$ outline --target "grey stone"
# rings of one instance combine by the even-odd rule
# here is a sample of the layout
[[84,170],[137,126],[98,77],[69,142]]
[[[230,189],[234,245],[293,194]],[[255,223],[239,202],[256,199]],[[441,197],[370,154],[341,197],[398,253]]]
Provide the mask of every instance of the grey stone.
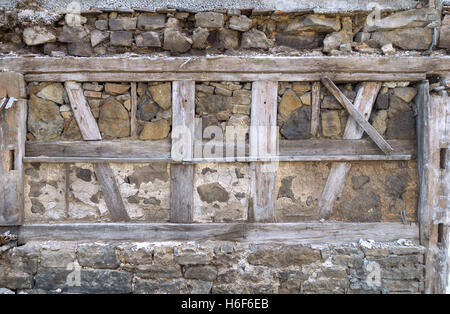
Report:
[[189,293],[196,294],[207,294],[211,293],[211,288],[212,290],[213,283],[211,282],[200,280],[189,280],[187,284],[188,284]]
[[251,48],[262,49],[266,49],[271,48],[272,44],[267,38],[265,33],[261,31],[257,30],[250,30],[252,31],[245,32],[243,33],[241,43],[241,48],[246,49]]
[[395,96],[391,95],[390,100],[390,104],[388,112],[388,116],[386,134],[387,139],[414,139],[416,136],[416,120],[413,112],[411,108],[407,103]]
[[178,278],[182,277],[181,267],[178,265],[146,265],[140,264],[136,266],[136,272],[139,277],[147,279]]
[[194,30],[193,34],[193,38],[192,36],[193,43],[192,48],[197,49],[205,49],[209,46],[208,39],[210,33],[206,28],[198,27]]
[[78,247],[77,251],[78,255],[78,261],[81,266],[94,268],[105,269],[110,269],[117,268],[120,264],[116,250],[115,246],[107,244],[83,244]]
[[336,206],[338,214],[342,215],[346,221],[359,222],[376,222],[381,220],[381,202],[380,197],[374,190],[370,189],[365,189],[363,190],[359,190],[357,194],[353,198],[348,201],[344,201]]
[[294,202],[295,202],[295,198],[294,194],[292,190],[292,183],[295,176],[287,176],[289,177],[282,178],[281,181],[281,185],[278,192],[277,199],[279,199],[285,197],[290,199]]
[[56,40],[56,36],[50,31],[47,28],[39,26],[31,26],[33,27],[28,27],[24,29],[23,34],[23,39],[26,44],[26,45],[31,46],[38,45],[50,42],[55,42]]
[[402,194],[405,192],[408,185],[411,180],[409,173],[405,170],[402,170],[402,171],[395,173],[386,177],[385,190],[386,194],[393,198],[401,198]]
[[64,128],[64,119],[61,117],[59,108],[56,103],[31,95],[30,97],[28,113],[28,129],[34,136],[38,140],[50,140],[59,138]]
[[214,183],[204,184],[197,187],[197,191],[199,195],[201,200],[204,202],[210,203],[217,202],[227,202],[229,199],[229,192],[217,182]]
[[375,23],[370,24],[366,24],[365,30],[369,32],[378,31],[384,31],[389,30],[410,28],[419,27],[425,27],[430,23],[438,19],[438,14],[437,10],[430,8],[423,8],[421,9],[413,10],[397,12],[381,19]]
[[282,126],[281,129],[281,134],[287,139],[306,139],[310,137],[311,110],[308,106],[304,106],[298,109],[293,112]]
[[317,33],[308,33],[310,32],[298,35],[292,35],[280,33],[276,35],[276,44],[289,47],[296,49],[311,49],[318,48],[322,45],[324,36]]
[[66,269],[72,263],[75,261],[75,247],[70,247],[66,248],[62,247],[60,248],[58,247],[54,249],[51,248],[42,250],[40,266],[46,268],[59,268]]
[[341,105],[334,96],[324,96],[324,97],[321,104],[321,108],[324,109],[342,109],[342,107]]
[[183,53],[187,51],[191,48],[192,40],[186,36],[184,35],[179,31],[175,29],[169,29],[171,28],[164,30],[164,44],[163,48],[166,50],[170,50],[172,52],[179,53]]
[[161,43],[158,32],[145,32],[135,35],[135,40],[137,48],[138,47],[161,47]]
[[181,265],[205,265],[211,262],[212,258],[211,254],[207,253],[209,252],[204,252],[196,250],[190,250],[192,249],[186,250],[176,248],[174,251],[174,258],[175,262]]
[[226,29],[222,29],[219,33],[219,39],[220,47],[226,49],[237,49],[239,46],[239,34],[237,31]]
[[96,29],[103,31],[108,29],[108,20],[100,19],[102,20],[97,20],[95,21],[95,25]]
[[232,16],[229,21],[229,27],[230,29],[239,31],[243,32],[247,31],[251,28],[252,24],[252,20],[246,16],[245,15],[241,15],[239,16]]
[[155,118],[159,110],[159,108],[157,105],[149,95],[145,95],[147,96],[139,97],[138,100],[138,109],[137,113],[140,120],[146,121],[150,121]]
[[217,271],[214,267],[208,266],[190,266],[192,267],[187,267],[185,273],[184,272],[184,277],[190,279],[199,279],[205,281],[213,281],[216,279],[217,275]]
[[293,265],[307,265],[321,260],[321,256],[320,251],[312,249],[308,247],[299,245],[285,245],[281,247],[266,245],[256,245],[248,256],[247,259],[248,263],[252,265],[256,265],[274,267],[287,267]]
[[166,17],[165,15],[159,14],[149,14],[143,13],[145,14],[141,14],[138,16],[137,25],[138,29],[143,30],[157,30],[161,29],[165,27]]
[[384,109],[388,109],[389,105],[389,94],[387,93],[379,93],[377,97],[375,105],[376,109],[382,110]]
[[133,35],[131,32],[125,31],[115,31],[110,34],[110,42],[112,46],[131,46],[133,43]]
[[0,295],[10,294],[14,294],[16,293],[11,290],[4,288],[0,288]]
[[372,33],[371,38],[376,41],[382,46],[391,43],[397,47],[406,50],[427,50],[430,46],[432,42],[432,29],[428,28],[409,28],[405,29],[400,29],[391,31],[377,32]]
[[351,179],[352,184],[352,188],[355,190],[357,190],[361,189],[364,185],[370,181],[370,177],[363,175],[359,175],[361,176],[353,176]]
[[440,30],[439,47],[442,48],[449,50],[450,48],[450,24],[448,25],[443,25]]
[[159,284],[158,280],[149,280],[138,278],[137,277],[134,285],[134,289],[133,293],[138,294],[156,294],[159,288]]
[[196,14],[195,15],[196,26],[198,27],[211,28],[222,28],[224,25],[224,15],[220,13],[212,12],[200,12]]
[[126,31],[135,30],[136,28],[137,18],[134,18],[123,17],[119,18],[115,18],[109,19],[109,29],[115,31],[120,31],[124,30]]
[[86,57],[92,56],[94,53],[92,49],[92,47],[90,43],[80,42],[75,42],[73,43],[69,43],[67,47],[68,51],[68,54],[73,56]]
[[217,95],[209,95],[205,97],[198,97],[198,101],[196,105],[196,112],[200,114],[204,112],[209,113],[216,113],[227,110],[227,98],[223,96]]
[[91,43],[92,47],[94,47],[103,42],[109,39],[109,33],[107,32],[103,32],[99,30],[93,30],[91,33]]
[[341,25],[338,17],[333,17],[329,18],[322,15],[317,15],[308,15],[295,19],[290,23],[288,25],[285,31],[288,32],[310,31],[321,32],[335,32],[341,30]]
[[63,26],[62,32],[58,35],[58,40],[59,42],[70,43],[80,42],[84,41],[84,38],[86,38],[88,34],[82,26]]
[[35,289],[52,290],[60,289],[64,292],[75,293],[131,293],[131,286],[132,274],[130,273],[111,270],[80,270],[80,286],[67,284],[72,282],[70,275],[72,272],[71,270],[53,269],[40,269],[35,277]]

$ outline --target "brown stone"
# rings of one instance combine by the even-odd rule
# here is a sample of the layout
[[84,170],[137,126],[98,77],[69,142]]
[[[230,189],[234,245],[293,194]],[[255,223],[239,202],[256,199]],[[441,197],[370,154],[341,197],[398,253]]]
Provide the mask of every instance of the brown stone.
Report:
[[278,113],[281,120],[281,121],[285,121],[293,111],[294,111],[302,106],[302,103],[295,92],[293,90],[289,89],[287,90],[286,90],[278,107]]
[[166,50],[170,50],[171,52],[182,53],[186,52],[187,51],[191,48],[192,40],[186,36],[176,29],[169,28],[164,31],[164,44],[163,48]]
[[229,21],[229,28],[233,30],[244,32],[249,30],[251,28],[252,24],[252,20],[244,15],[239,15],[241,16],[232,16]]
[[62,132],[64,127],[64,119],[61,117],[59,108],[57,104],[51,101],[40,98],[32,94],[29,101],[28,118],[28,129],[34,136],[38,140],[49,140],[58,139]]
[[156,85],[149,86],[149,91],[150,91],[154,101],[163,109],[166,110],[172,107],[172,101],[171,97],[172,95],[171,82],[167,83]]
[[252,31],[245,32],[243,33],[241,43],[241,48],[246,49],[250,48],[263,49],[267,49],[272,46],[272,44],[267,38],[265,33],[261,31],[257,30],[250,30]]
[[395,96],[401,99],[407,103],[411,102],[413,100],[417,93],[417,91],[415,88],[411,87],[396,87],[393,92],[394,96]]
[[217,182],[214,183],[204,184],[197,187],[197,191],[201,200],[204,202],[210,203],[217,202],[227,202],[229,199],[229,195],[228,191]]
[[324,36],[317,33],[311,32],[306,32],[299,35],[293,35],[285,34],[281,33],[276,35],[276,43],[279,45],[289,47],[296,49],[312,49],[317,48],[321,46],[324,38]]
[[294,20],[287,25],[286,32],[310,31],[321,32],[335,32],[341,30],[341,25],[338,17],[334,17],[328,18],[323,15],[319,15],[313,14],[315,15],[306,15]]
[[63,104],[64,102],[64,96],[63,98],[64,92],[64,88],[62,84],[60,83],[54,83],[44,87],[44,88],[39,91],[36,95],[37,96],[44,99],[52,101],[59,104]]
[[163,139],[167,137],[170,131],[170,125],[168,121],[163,119],[161,120],[149,122],[145,122],[144,127],[139,136],[140,141],[141,140],[159,140]]
[[110,42],[112,46],[131,46],[133,43],[133,36],[132,32],[124,31],[115,31],[110,34]]
[[143,33],[137,34],[135,37],[136,46],[139,47],[161,47],[161,43],[158,32],[145,32]]
[[106,83],[105,86],[105,93],[110,94],[108,95],[115,96],[120,95],[125,93],[130,89],[130,85],[110,83]]
[[322,128],[323,136],[328,137],[336,137],[340,135],[341,133],[341,126],[340,119],[338,111],[332,110],[326,110],[321,113],[322,121]]
[[128,112],[122,104],[112,97],[108,97],[104,102],[100,110],[99,120],[98,122],[100,130],[106,137],[119,138],[124,137],[128,137],[130,134],[130,122]]
[[86,97],[95,98],[102,98],[102,92],[101,92],[87,90],[83,92]]
[[237,31],[226,29],[222,29],[219,33],[219,39],[220,47],[226,49],[237,49],[239,46],[239,34]]
[[401,29],[390,31],[380,32],[376,32],[372,34],[372,39],[376,40],[381,46],[391,43],[396,46],[402,49],[407,50],[425,50],[429,48],[432,42],[432,29],[428,28],[409,28],[405,29]]

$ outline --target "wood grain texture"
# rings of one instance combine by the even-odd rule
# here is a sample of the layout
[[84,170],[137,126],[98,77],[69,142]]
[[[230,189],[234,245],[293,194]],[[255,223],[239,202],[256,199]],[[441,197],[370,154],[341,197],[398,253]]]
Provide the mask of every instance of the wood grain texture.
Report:
[[348,112],[350,115],[369,136],[380,148],[385,154],[390,154],[393,150],[389,144],[368,121],[358,110],[346,97],[328,77],[322,78],[322,82]]
[[[334,163],[331,169],[319,202],[319,216],[324,219],[328,219],[331,215],[334,203],[341,193],[346,179],[346,177],[351,168],[351,164],[347,163]],[[360,112],[364,119],[368,120],[377,96],[381,87],[381,83],[371,82],[366,82],[358,89],[355,101],[355,108]],[[359,139],[363,136],[363,131],[353,119],[349,118],[347,122],[343,137],[345,139]]]
[[[172,82],[172,136],[171,159],[175,161],[191,161],[193,157],[194,141],[195,92],[195,81]],[[173,164],[170,168],[171,180],[170,221],[180,223],[189,223],[193,221],[193,206],[194,184],[194,165]]]
[[26,100],[17,100],[11,108],[3,110],[0,114],[0,225],[19,225],[23,222],[24,202],[24,175],[23,158],[25,154],[26,128],[27,108],[27,104]]
[[[171,144],[169,140],[161,140],[159,141],[58,141],[50,142],[34,141],[26,143],[26,151],[25,162],[39,162],[62,163],[87,162],[93,163],[100,162],[129,162],[133,163],[150,162],[179,163],[170,159]],[[344,161],[367,160],[407,160],[414,159],[416,155],[416,140],[388,140],[389,144],[395,149],[391,155],[386,155],[369,139],[347,140],[313,139],[315,140],[279,140],[279,155],[272,158],[263,158],[275,161]],[[184,163],[224,162],[246,162],[263,161],[257,157],[251,158],[247,153],[242,156],[237,156],[233,158],[226,157],[210,158],[195,158]],[[225,142],[221,150],[225,152],[229,145],[236,146]],[[242,151],[249,151],[248,145],[244,145]]]
[[152,73],[165,72],[245,72],[256,73],[260,72],[275,73],[310,73],[328,71],[326,72],[395,73],[437,73],[450,71],[450,57],[446,56],[420,57],[374,56],[331,56],[283,57],[261,56],[252,57],[240,56],[212,56],[199,58],[187,57],[138,57],[134,58],[126,57],[110,57],[86,58],[66,57],[62,58],[40,57],[31,58],[19,57],[4,57],[0,59],[0,67],[6,71],[15,71],[23,73],[28,73],[77,72],[148,72]]
[[57,224],[30,224],[22,226],[18,231],[19,235],[19,243],[25,243],[31,241],[57,240],[62,241],[154,241],[190,241],[223,240],[237,241],[250,243],[265,242],[272,242],[305,244],[333,244],[357,242],[361,239],[370,239],[381,242],[396,241],[400,238],[416,242],[418,238],[418,225],[404,225],[400,223],[376,223],[306,222],[304,223],[222,223],[188,224],[153,223],[79,223]]
[[21,73],[13,72],[0,72],[0,90],[4,91],[0,94],[4,94],[6,95],[1,95],[0,100],[4,97],[8,97],[9,98],[13,97],[17,99],[23,98],[27,98],[24,77]]
[[408,81],[412,82],[425,80],[427,73],[379,73],[331,72],[321,71],[313,73],[297,72],[299,73],[289,73],[277,72],[271,73],[263,72],[259,73],[235,72],[206,72],[204,71],[187,73],[174,71],[175,72],[142,73],[138,72],[83,72],[69,73],[65,72],[59,73],[26,74],[24,79],[28,82],[64,82],[69,80],[80,82],[92,81],[111,82],[116,82],[133,81],[137,82],[162,81],[182,81],[186,80],[205,81],[241,81],[245,82],[263,80],[271,81],[304,82],[317,81],[326,76],[336,82],[340,83],[360,81],[378,81],[382,82],[393,81]]
[[96,120],[93,116],[88,103],[84,95],[83,90],[80,84],[72,81],[65,82],[65,87],[69,98],[72,110],[79,127],[82,136],[85,141],[96,141],[102,139]]
[[136,82],[131,82],[131,108],[130,129],[130,133],[132,138],[136,138],[137,136],[137,116],[136,118],[137,110],[137,89]]
[[318,135],[320,123],[320,90],[321,86],[320,82],[315,82],[312,84],[311,101],[311,134],[314,138]]
[[121,195],[120,190],[117,183],[114,175],[108,163],[95,163],[94,166],[95,174],[99,183],[107,207],[112,221],[129,221],[130,219],[125,208]]
[[[257,81],[252,83],[251,121],[250,132],[250,157],[259,159],[274,158],[278,158],[278,130],[276,126],[277,116],[277,100],[278,82],[268,81]],[[250,164],[250,191],[249,220],[255,222],[272,222],[275,220],[274,205],[274,184],[275,180],[277,163],[273,162],[255,162]]]

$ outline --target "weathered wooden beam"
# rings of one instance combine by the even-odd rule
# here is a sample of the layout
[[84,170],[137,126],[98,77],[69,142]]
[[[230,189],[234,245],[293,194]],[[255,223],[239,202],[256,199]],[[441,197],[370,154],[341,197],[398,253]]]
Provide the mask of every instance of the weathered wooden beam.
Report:
[[[162,162],[169,163],[173,162],[170,155],[171,145],[167,139],[158,141],[53,141],[55,142],[30,141],[26,143],[26,154],[24,158],[24,162],[40,162],[63,163],[86,162],[90,163],[103,162]],[[313,139],[315,140],[279,140],[279,155],[265,158],[266,161],[345,161],[368,160],[407,160],[414,159],[416,155],[416,140],[388,140],[389,144],[395,149],[391,155],[384,155],[373,142],[367,139],[347,140]],[[243,156],[237,156],[233,158],[226,157],[210,158],[193,158],[190,162],[194,163],[209,162],[230,162],[234,161],[249,162],[262,161],[258,157],[252,158],[247,154]],[[230,144],[224,143],[221,151],[225,151]],[[241,151],[248,151],[248,144]]]
[[136,138],[137,136],[137,116],[136,118],[137,110],[137,89],[136,82],[131,82],[131,108],[130,129],[130,134],[132,138]]
[[48,240],[59,241],[147,241],[191,241],[218,240],[228,240],[252,243],[273,241],[285,243],[310,244],[333,244],[357,242],[361,239],[369,239],[380,242],[395,241],[401,238],[412,241],[418,241],[418,228],[415,224],[409,225],[398,223],[378,223],[307,222],[303,223],[222,223],[188,224],[153,223],[79,223],[57,224],[28,224],[21,227],[18,231],[20,244],[32,241],[44,241]]
[[[274,81],[255,81],[252,85],[251,119],[250,134],[250,157],[259,159],[278,157],[278,148],[277,144],[278,136],[278,130],[276,126],[277,116],[277,100],[278,82]],[[249,220],[256,222],[271,222],[275,220],[274,205],[274,185],[276,173],[276,162],[255,162],[250,164],[250,197]]]
[[[175,161],[189,161],[193,159],[194,139],[195,96],[195,81],[172,82],[172,136],[171,159]],[[194,172],[194,165],[175,164],[170,166],[171,180],[170,221],[180,223],[189,223],[193,221]]]
[[126,57],[119,58],[115,57],[87,58],[66,57],[62,58],[40,57],[31,58],[27,57],[6,57],[0,58],[0,67],[6,71],[15,71],[28,74],[34,73],[71,72],[150,72],[154,73],[163,72],[238,72],[258,73],[260,72],[285,73],[344,72],[368,73],[372,72],[383,73],[434,73],[450,71],[450,57],[446,56],[432,57],[408,57],[384,56],[380,57],[366,56],[333,56],[279,57],[263,56],[251,57],[229,56],[214,56],[212,57],[169,57],[165,58],[139,57],[134,58]]
[[[96,121],[90,109],[80,84],[73,82],[66,82],[65,85],[73,112],[79,127],[83,140],[88,141],[101,140],[101,135]],[[130,219],[127,212],[120,194],[120,190],[114,176],[113,172],[108,163],[94,163],[94,170],[102,192],[112,221],[129,221]]]
[[331,72],[323,71],[311,73],[303,72],[292,73],[276,72],[268,72],[252,73],[236,71],[238,72],[179,72],[168,72],[147,73],[137,72],[64,72],[52,73],[30,74],[25,75],[26,82],[64,82],[69,80],[80,82],[92,81],[111,82],[117,82],[132,81],[137,82],[160,81],[182,81],[186,80],[205,81],[254,81],[259,80],[276,81],[301,82],[318,81],[322,77],[327,76],[335,82],[341,83],[359,81],[378,81],[382,82],[393,81],[423,81],[426,77],[426,72],[414,73],[381,73],[373,72],[369,73],[361,72]]
[[385,154],[389,154],[394,150],[389,144],[368,121],[358,110],[337,87],[328,77],[322,78],[322,82],[341,104],[348,111],[350,115],[369,136]]
[[[328,219],[332,212],[334,203],[341,193],[348,173],[352,165],[348,163],[336,163],[333,164],[319,202],[319,214],[321,218]],[[368,120],[379,91],[381,87],[381,83],[371,82],[366,82],[359,88],[355,102],[355,108],[361,113],[364,118]],[[363,136],[363,131],[353,119],[349,118],[343,136],[344,139],[359,139]]]
[[96,120],[93,116],[88,103],[84,95],[80,84],[72,81],[65,82],[65,87],[70,101],[71,107],[80,130],[82,136],[84,140],[89,141],[94,141],[102,139]]
[[311,136],[316,137],[319,131],[320,121],[320,89],[321,85],[320,82],[315,82],[312,84],[311,101]]
[[11,108],[3,110],[0,114],[0,225],[20,225],[23,219],[24,205],[24,175],[23,158],[25,154],[26,129],[27,107],[27,101],[22,99],[16,101]]

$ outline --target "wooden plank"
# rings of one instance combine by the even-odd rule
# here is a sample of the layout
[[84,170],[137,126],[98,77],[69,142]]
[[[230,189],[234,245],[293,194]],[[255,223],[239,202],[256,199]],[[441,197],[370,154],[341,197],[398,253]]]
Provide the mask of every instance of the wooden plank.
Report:
[[368,56],[323,56],[287,57],[259,56],[255,57],[233,56],[211,56],[198,58],[188,57],[138,57],[134,58],[126,57],[110,57],[86,58],[66,57],[62,58],[40,57],[29,58],[25,57],[4,57],[0,59],[0,68],[6,70],[27,73],[48,73],[64,71],[69,72],[149,72],[153,73],[164,72],[251,72],[256,73],[260,72],[307,73],[321,72],[325,70],[329,72],[355,72],[365,73],[369,72],[386,73],[434,73],[450,71],[450,56],[414,57],[382,56],[378,57]]
[[420,238],[421,244],[426,247],[425,271],[425,293],[436,293],[437,287],[440,276],[440,250],[438,246],[439,227],[434,221],[434,215],[438,207],[438,193],[440,174],[440,158],[439,141],[440,137],[438,131],[439,124],[438,120],[437,109],[431,104],[429,93],[429,81],[425,81],[418,86],[418,93],[414,101],[418,108],[417,124],[418,146],[419,189],[418,214]]
[[[108,163],[94,163],[94,170],[102,192],[112,221],[128,221],[130,220],[120,194],[120,190],[114,176],[113,172]],[[100,132],[96,120],[94,118],[85,98],[80,84],[73,82],[66,82],[65,85],[74,115],[78,124],[83,140],[88,141],[97,140],[101,140]]]
[[24,200],[24,175],[23,158],[25,154],[26,128],[27,106],[26,100],[17,100],[11,108],[3,110],[0,114],[0,225],[19,225],[23,222]]
[[113,173],[108,163],[95,163],[94,168],[97,179],[100,185],[100,187],[112,221],[129,221],[130,219],[125,208],[120,192],[120,190],[116,181]]
[[[319,216],[323,219],[328,219],[331,215],[334,203],[341,193],[348,173],[351,167],[350,163],[336,163],[333,164],[319,202]],[[355,108],[361,113],[364,118],[368,120],[378,93],[381,87],[381,83],[372,82],[362,83],[362,86],[358,89],[357,96],[355,100]],[[343,137],[345,139],[359,139],[363,136],[363,131],[353,119],[349,118],[347,122]]]
[[[170,156],[171,144],[167,139],[158,141],[93,141],[89,142],[77,141],[62,141],[48,142],[34,141],[26,143],[26,155],[23,162],[75,163],[80,162],[94,163],[99,162],[129,162],[134,163],[159,162],[172,163]],[[389,144],[394,148],[394,153],[387,155],[383,154],[373,142],[367,139],[352,140],[313,139],[315,140],[279,140],[279,155],[264,158],[264,161],[344,161],[365,160],[407,160],[414,159],[416,155],[416,140],[388,140]],[[212,158],[194,158],[186,163],[223,162],[248,162],[263,161],[259,157],[252,158],[247,154],[233,158],[224,157]],[[237,147],[232,144],[224,143],[221,151],[226,151],[228,146]],[[247,144],[241,151],[249,151]]]
[[[255,81],[252,86],[251,120],[250,133],[250,158],[273,158],[278,156],[277,138],[278,130],[276,126],[277,116],[277,100],[278,82],[270,81]],[[250,164],[250,197],[249,220],[256,222],[271,222],[275,220],[274,207],[274,185],[276,174],[276,168],[277,164],[274,162],[255,162]]]
[[137,112],[137,91],[136,82],[131,82],[131,111],[130,130],[130,134],[132,138],[136,138],[137,136],[137,120],[136,116]]
[[327,88],[335,97],[349,113],[351,116],[359,125],[380,148],[385,154],[390,154],[394,149],[384,139],[378,132],[358,110],[353,105],[346,97],[328,77],[322,78],[322,82]]
[[[189,161],[193,159],[194,139],[195,94],[195,81],[178,81],[172,83],[172,136],[171,159],[175,161]],[[171,180],[171,199],[170,204],[171,206],[170,221],[178,223],[189,223],[193,221],[193,206],[194,184],[194,165],[189,165],[175,164],[170,166]]]
[[10,98],[13,97],[17,99],[23,98],[27,98],[24,78],[21,73],[13,72],[0,72],[0,90],[5,91],[1,93],[6,95],[1,95],[0,100],[4,97]]
[[319,131],[320,119],[320,89],[321,85],[320,82],[315,82],[312,84],[311,101],[312,99],[311,106],[311,136],[316,137]]
[[102,139],[96,120],[93,116],[82,89],[81,84],[71,81],[65,82],[65,87],[70,101],[71,107],[80,130],[82,136],[84,140],[89,141],[94,141]]
[[327,222],[323,223],[315,222],[303,222],[299,223],[211,223],[189,224],[153,223],[79,223],[57,224],[28,224],[21,227],[18,231],[20,244],[32,241],[44,241],[48,240],[61,241],[147,241],[189,241],[224,240],[239,241],[245,243],[268,242],[276,242],[306,244],[333,244],[357,242],[361,239],[370,239],[381,242],[395,241],[401,239],[418,242],[418,228],[416,224],[406,225],[399,223],[359,223]]
[[270,72],[250,73],[237,71],[237,72],[176,72],[168,72],[147,73],[135,72],[76,72],[72,73],[68,72],[29,74],[25,75],[26,82],[64,82],[69,80],[80,82],[92,81],[111,82],[118,82],[131,81],[138,82],[161,81],[182,81],[186,80],[205,81],[254,81],[261,80],[276,81],[301,82],[318,81],[322,77],[327,76],[335,82],[376,81],[384,82],[391,81],[407,81],[411,82],[424,80],[426,77],[426,72],[414,73],[378,73],[374,72],[370,73],[360,72],[325,72],[323,71],[311,73],[303,72],[292,73],[276,72]]

